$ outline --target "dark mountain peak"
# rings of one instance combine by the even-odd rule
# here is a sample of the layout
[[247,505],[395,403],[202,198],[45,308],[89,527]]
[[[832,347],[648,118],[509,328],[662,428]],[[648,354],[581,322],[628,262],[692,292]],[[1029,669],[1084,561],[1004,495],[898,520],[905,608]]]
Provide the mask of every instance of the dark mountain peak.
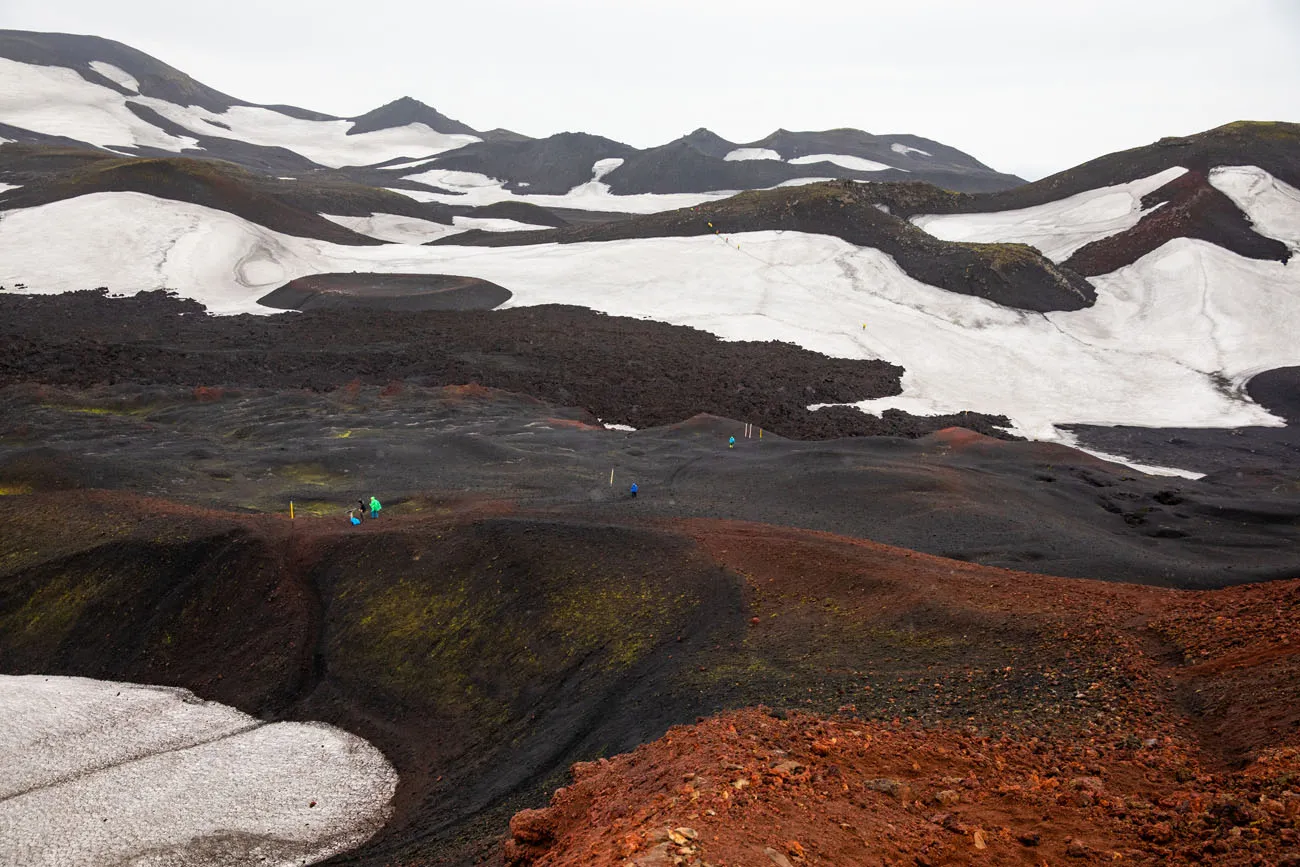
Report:
[[408,96],[404,96],[353,119],[354,124],[347,134],[352,135],[421,123],[440,133],[453,134],[478,135],[477,131],[462,122],[449,118],[421,101]]
[[708,129],[702,127],[668,144],[671,145],[681,145],[692,149],[707,156],[721,158],[731,151],[737,146]]
[[521,142],[532,141],[533,137],[504,128],[497,128],[479,133],[480,137],[487,141],[500,141]]

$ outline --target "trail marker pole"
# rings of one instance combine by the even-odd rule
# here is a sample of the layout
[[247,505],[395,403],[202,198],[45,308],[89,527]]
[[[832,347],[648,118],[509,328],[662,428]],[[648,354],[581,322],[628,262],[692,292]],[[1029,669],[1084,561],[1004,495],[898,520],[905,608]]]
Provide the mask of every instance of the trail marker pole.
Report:
[[610,486],[613,486],[614,482],[614,468],[611,468],[610,479],[610,483],[609,481]]
[[292,499],[289,504],[289,515],[291,520],[295,519],[294,518],[294,504]]

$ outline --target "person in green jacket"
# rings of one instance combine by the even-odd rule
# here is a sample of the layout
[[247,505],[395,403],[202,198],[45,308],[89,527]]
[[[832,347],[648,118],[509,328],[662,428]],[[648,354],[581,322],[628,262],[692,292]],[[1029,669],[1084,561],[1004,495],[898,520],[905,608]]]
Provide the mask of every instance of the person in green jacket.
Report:
[[370,510],[372,519],[377,519],[379,512],[383,507],[376,497],[372,496],[369,503]]

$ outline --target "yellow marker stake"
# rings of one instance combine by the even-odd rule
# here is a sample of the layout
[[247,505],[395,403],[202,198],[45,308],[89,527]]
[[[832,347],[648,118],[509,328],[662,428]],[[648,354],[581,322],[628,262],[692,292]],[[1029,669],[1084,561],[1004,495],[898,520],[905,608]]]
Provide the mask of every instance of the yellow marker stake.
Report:
[[614,468],[611,468],[610,479],[610,486],[613,486],[614,480]]
[[294,505],[293,501],[290,501],[289,508],[290,515],[291,521],[294,517]]

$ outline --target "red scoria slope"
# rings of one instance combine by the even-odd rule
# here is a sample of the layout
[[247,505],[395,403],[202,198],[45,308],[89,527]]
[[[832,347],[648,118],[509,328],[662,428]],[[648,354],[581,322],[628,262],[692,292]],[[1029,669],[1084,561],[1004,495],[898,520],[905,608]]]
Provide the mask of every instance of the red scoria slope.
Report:
[[[1184,592],[1037,576],[964,564],[830,535],[722,522],[696,521],[685,526],[701,545],[747,580],[751,603],[780,604],[782,588],[830,598],[843,583],[869,576],[873,591],[864,619],[922,598],[955,611],[1005,611],[1055,627],[1061,649],[1097,662],[1098,682],[1078,698],[1095,712],[1077,719],[1030,695],[999,724],[983,705],[979,728],[950,721],[926,727],[910,719],[860,719],[849,704],[836,717],[748,708],[671,729],[662,739],[615,758],[573,766],[573,784],[556,791],[548,808],[517,813],[504,846],[505,862],[516,867],[578,865],[687,865],[721,867],[787,865],[1213,864],[1300,867],[1300,580],[1204,592]],[[950,689],[936,666],[935,701]],[[765,616],[753,632],[774,628]]]

